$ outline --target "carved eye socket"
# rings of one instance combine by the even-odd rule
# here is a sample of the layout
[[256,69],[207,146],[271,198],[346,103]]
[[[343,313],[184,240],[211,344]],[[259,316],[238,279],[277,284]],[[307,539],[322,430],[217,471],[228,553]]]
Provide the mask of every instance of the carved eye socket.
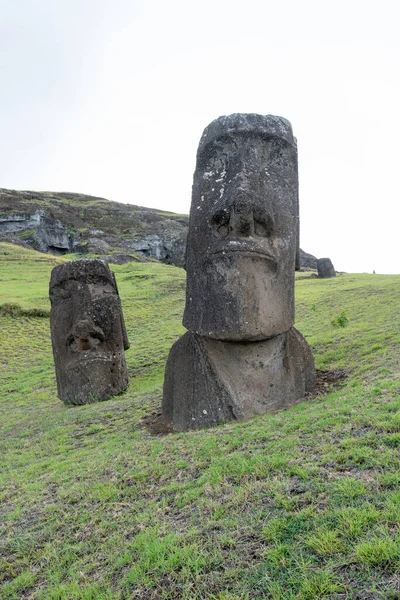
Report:
[[198,161],[197,166],[199,170],[207,171],[212,170],[218,170],[226,167],[230,155],[237,153],[237,144],[233,138],[229,136],[220,136],[220,137],[209,142],[203,149],[201,153],[198,157]]
[[67,289],[60,289],[58,293],[59,298],[64,299],[68,299],[72,297],[72,296],[71,292]]
[[58,301],[69,299],[72,297],[72,292],[67,288],[60,287],[58,286],[59,287],[53,289],[51,293],[52,297]]
[[262,237],[271,237],[273,230],[273,222],[272,218],[270,214],[257,208],[254,212],[254,231],[255,235]]
[[218,237],[223,238],[227,237],[232,229],[230,225],[230,213],[227,209],[223,209],[218,211],[213,215],[212,220],[212,226],[214,234]]

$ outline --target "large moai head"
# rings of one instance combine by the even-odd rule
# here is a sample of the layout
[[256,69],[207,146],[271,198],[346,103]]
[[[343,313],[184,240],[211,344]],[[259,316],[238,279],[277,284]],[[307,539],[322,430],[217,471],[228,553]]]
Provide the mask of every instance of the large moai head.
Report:
[[265,339],[287,331],[294,324],[294,276],[299,224],[297,146],[290,123],[284,118],[270,115],[234,114],[216,119],[205,130],[199,144],[193,187],[186,260],[187,280],[187,296],[183,324],[191,331],[214,339],[252,341]]
[[97,400],[105,400],[123,391],[129,385],[124,354],[124,350],[129,349],[129,344],[115,278],[106,263],[101,260],[75,260],[53,268],[50,284],[51,313],[50,317],[52,342],[59,396],[65,403],[84,404]]

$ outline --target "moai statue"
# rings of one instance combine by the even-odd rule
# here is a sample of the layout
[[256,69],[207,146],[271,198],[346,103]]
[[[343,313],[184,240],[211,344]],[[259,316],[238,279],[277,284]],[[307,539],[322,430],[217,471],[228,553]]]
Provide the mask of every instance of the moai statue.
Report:
[[71,261],[52,269],[50,284],[51,313],[50,317],[52,342],[59,398],[68,404],[80,405],[99,400],[105,400],[122,392],[129,385],[124,353],[129,347],[129,343],[125,326],[115,277],[105,262],[96,259]]
[[317,260],[317,267],[318,277],[321,278],[331,278],[336,276],[336,272],[334,268],[333,264],[330,258],[322,258]]
[[216,119],[206,128],[200,141],[194,178],[187,247],[187,295],[183,324],[189,330],[171,349],[166,368],[162,416],[180,431],[205,427],[234,419],[244,419],[288,406],[300,399],[315,383],[314,361],[309,346],[301,334],[294,327],[294,274],[299,245],[299,225],[297,147],[290,123],[286,119],[270,115],[234,114]]

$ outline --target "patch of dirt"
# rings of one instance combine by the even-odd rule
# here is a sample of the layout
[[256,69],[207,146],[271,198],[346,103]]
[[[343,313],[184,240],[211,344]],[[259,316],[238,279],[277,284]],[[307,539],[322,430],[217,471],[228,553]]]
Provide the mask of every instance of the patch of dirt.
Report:
[[156,408],[158,409],[153,410],[150,414],[145,416],[139,424],[139,426],[146,428],[151,434],[156,436],[167,435],[173,432],[173,424],[164,420],[162,416],[161,408]]
[[316,384],[312,391],[306,394],[306,398],[311,399],[315,398],[338,389],[344,384],[344,380],[348,377],[349,373],[344,370],[316,370]]
[[373,431],[376,431],[376,428],[367,425],[359,426],[356,424],[352,424],[350,427],[350,435],[353,437],[357,438],[361,438],[369,433]]

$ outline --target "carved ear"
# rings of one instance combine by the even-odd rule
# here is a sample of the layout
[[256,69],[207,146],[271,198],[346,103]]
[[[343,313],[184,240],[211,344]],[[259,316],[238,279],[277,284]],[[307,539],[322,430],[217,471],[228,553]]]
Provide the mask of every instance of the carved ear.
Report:
[[123,339],[123,344],[124,350],[128,350],[130,347],[130,345],[124,320],[123,312],[122,311],[122,307],[120,312],[121,318],[121,327]]
[[187,237],[189,236],[186,236],[185,250],[184,254],[183,265],[183,269],[186,270],[187,262]]
[[119,296],[119,292],[115,276],[115,274],[114,272],[110,270],[110,271],[112,278],[114,284],[115,290],[118,296]]
[[124,318],[120,299],[119,294],[118,288],[114,272],[110,271],[112,275],[113,280],[116,292],[118,296],[120,309],[120,314],[121,328],[123,340],[123,344],[124,350],[130,349],[130,345],[124,320]]
[[295,269],[296,271],[300,271],[300,227],[299,204],[299,191],[297,186],[296,201],[296,248]]
[[299,247],[297,247],[296,251],[295,268],[296,271],[300,271],[300,254]]
[[128,350],[130,348],[130,344],[129,342],[125,324],[123,314],[121,309],[121,326],[123,338],[123,344],[124,350]]

